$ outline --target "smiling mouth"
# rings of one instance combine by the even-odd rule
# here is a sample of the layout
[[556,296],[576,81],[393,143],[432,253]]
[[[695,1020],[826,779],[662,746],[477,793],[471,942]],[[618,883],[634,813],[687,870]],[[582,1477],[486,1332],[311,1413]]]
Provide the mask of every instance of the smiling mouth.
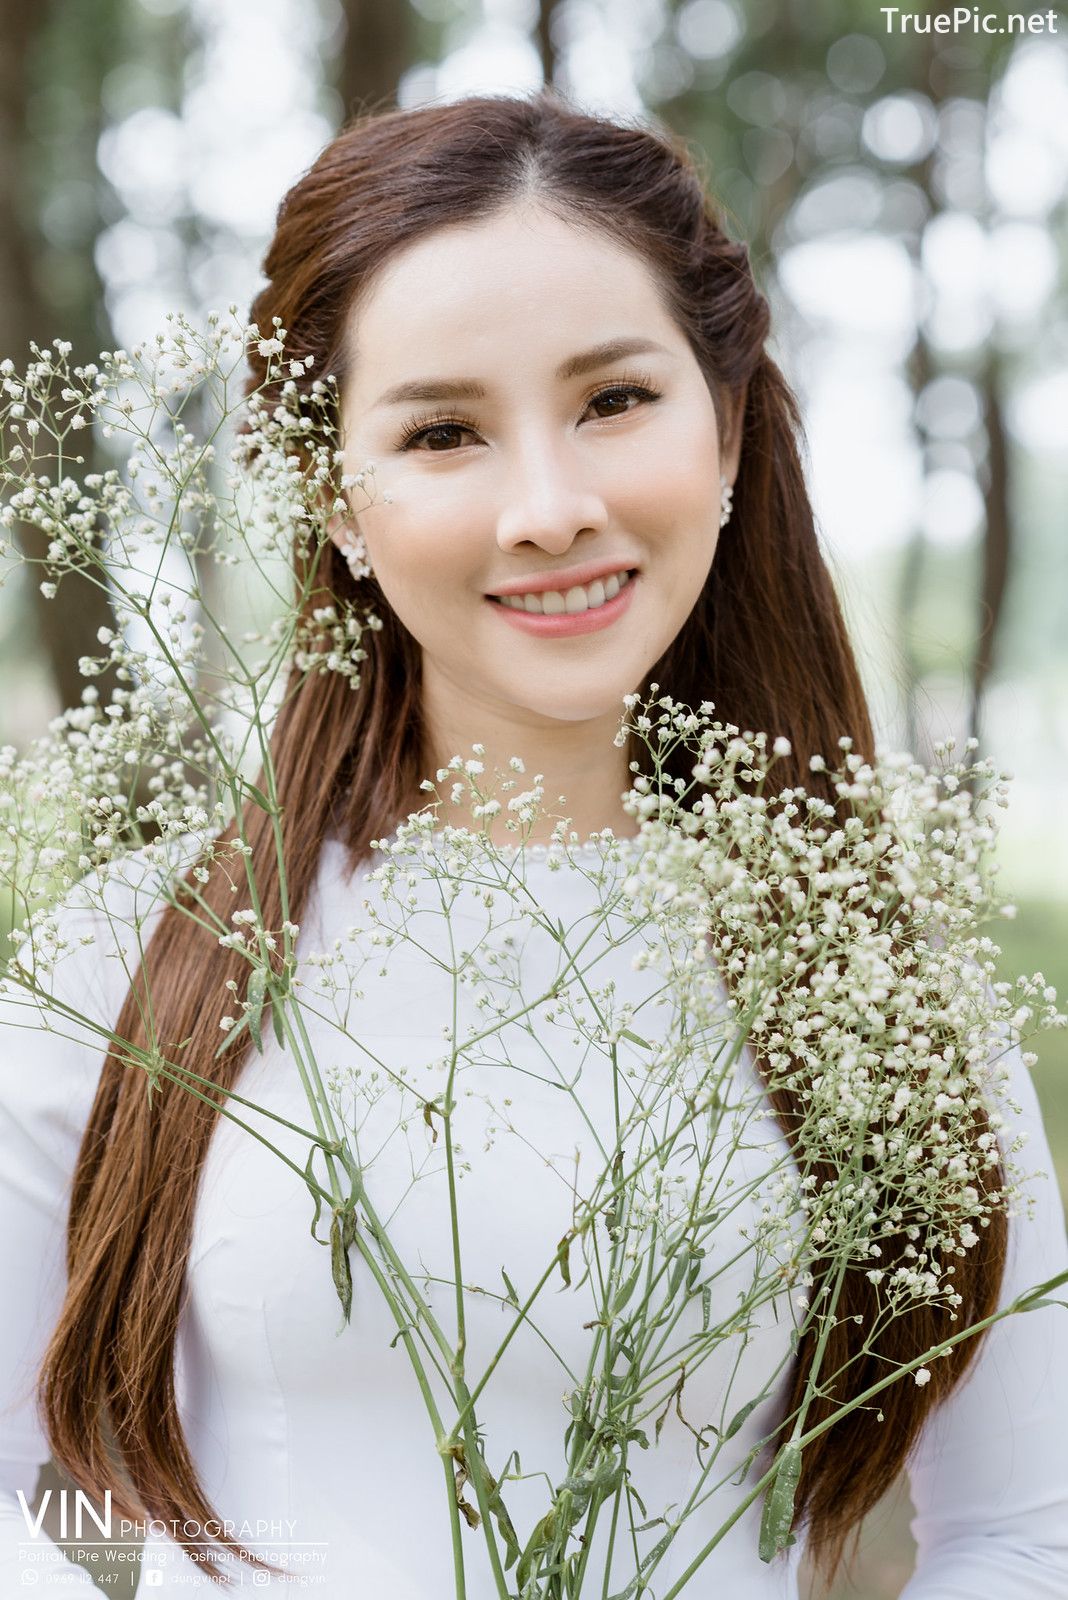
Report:
[[495,603],[514,610],[534,615],[562,616],[567,615],[580,615],[588,611],[596,611],[614,599],[633,578],[638,569],[625,569],[603,579],[584,585],[575,585],[565,590],[551,590],[507,596],[492,595],[488,597]]

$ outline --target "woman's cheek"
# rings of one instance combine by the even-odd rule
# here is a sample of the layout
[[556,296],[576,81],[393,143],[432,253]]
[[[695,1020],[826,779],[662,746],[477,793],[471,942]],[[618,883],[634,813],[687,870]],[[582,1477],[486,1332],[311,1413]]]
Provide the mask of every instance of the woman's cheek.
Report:
[[483,572],[487,564],[484,552],[478,569],[472,565],[463,518],[444,515],[441,508],[426,505],[420,514],[416,508],[408,506],[403,517],[391,517],[389,526],[380,528],[377,546],[381,553],[380,563],[374,563],[374,546],[369,542],[371,557],[387,597],[399,612],[420,619],[422,631],[449,615],[469,591],[474,571]]

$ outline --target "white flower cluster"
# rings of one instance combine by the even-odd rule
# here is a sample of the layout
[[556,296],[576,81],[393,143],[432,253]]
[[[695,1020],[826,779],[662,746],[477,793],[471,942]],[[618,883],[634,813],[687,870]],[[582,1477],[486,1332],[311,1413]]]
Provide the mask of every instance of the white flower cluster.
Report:
[[[583,842],[556,816],[550,846],[530,846],[530,831],[546,822],[543,780],[517,795],[518,761],[487,776],[482,747],[448,761],[422,788],[437,800],[375,846],[382,855],[363,924],[311,962],[338,1028],[368,1063],[331,1074],[332,1101],[373,1195],[376,1154],[399,1127],[411,1153],[411,1182],[459,1183],[470,1169],[471,1142],[532,1147],[568,1186],[573,1224],[556,1245],[555,1266],[565,1286],[592,1285],[591,1344],[605,1348],[584,1383],[566,1393],[570,1474],[547,1515],[577,1528],[588,1502],[572,1486],[617,1481],[620,1440],[648,1443],[672,1415],[693,1434],[702,1479],[737,1476],[726,1431],[693,1428],[679,1405],[686,1376],[723,1342],[742,1351],[786,1302],[798,1311],[791,1340],[837,1319],[842,1268],[864,1271],[877,1292],[875,1317],[850,1343],[855,1352],[873,1349],[887,1323],[917,1304],[941,1306],[948,1324],[960,1322],[953,1263],[976,1246],[997,1205],[1014,1215],[1020,1192],[1019,1140],[998,1142],[1010,1101],[1002,1058],[1031,1031],[1066,1023],[1041,972],[1012,984],[994,981],[996,944],[974,930],[999,905],[989,859],[1006,790],[987,762],[930,773],[903,756],[866,763],[843,738],[836,768],[815,757],[811,787],[773,784],[773,765],[792,756],[789,744],[715,721],[710,702],[693,712],[667,698],[629,701],[619,743],[635,732],[653,762],[649,776],[638,766],[624,806],[641,824],[636,838],[617,839],[607,830]],[[395,951],[427,951],[453,998],[438,1057],[393,1068],[362,1036],[363,970],[386,980]],[[525,1116],[530,1076],[557,1087],[595,1138],[592,1172],[540,1148]],[[532,850],[595,890],[572,926],[539,901],[525,868]],[[436,1327],[439,1301],[411,1275],[402,1307],[409,1320]],[[602,980],[605,947],[633,950],[634,989]],[[790,1089],[797,1114],[780,1138],[769,1138],[770,1090]],[[501,1304],[547,1340],[536,1303],[524,1306],[504,1269]],[[738,1422],[769,1395],[769,1387],[731,1400]],[[607,1082],[616,1108],[610,1132],[596,1118]],[[920,1361],[900,1373],[922,1389],[932,1369]],[[384,1244],[381,1261],[396,1289],[404,1275]],[[475,829],[442,821],[461,805]],[[834,1381],[822,1369],[810,1379],[810,1393]],[[448,923],[445,938],[427,928],[436,916]]]
[[[0,750],[0,879],[29,904],[64,893],[79,875],[152,839],[189,831],[218,832],[239,808],[246,791],[242,768],[283,698],[289,672],[336,672],[356,686],[364,659],[363,632],[380,628],[379,618],[325,589],[315,572],[331,518],[348,510],[345,489],[374,497],[374,468],[342,478],[334,380],[308,379],[314,356],[286,357],[286,330],[277,323],[269,337],[230,307],[228,318],[211,312],[202,331],[174,313],[154,340],[74,366],[67,341],[31,347],[33,358],[21,373],[9,359],[0,364],[0,529],[6,581],[19,566],[35,569],[46,598],[76,571],[108,593],[115,625],[99,629],[100,654],[81,657],[82,704],[64,710],[26,752]],[[233,639],[218,616],[221,578],[204,585],[212,566],[238,572],[233,608],[241,614],[252,574],[260,576],[269,620]],[[252,350],[267,362],[265,381],[244,401],[244,374]],[[85,471],[84,443],[91,437],[106,468]]]
[[[776,792],[769,775],[790,747],[711,719],[709,707],[697,714],[665,697],[645,705],[632,721],[656,752],[684,750],[692,761],[692,784],[657,777],[637,776],[626,806],[642,820],[642,849],[625,884],[635,915],[656,922],[648,956],[698,1008],[726,974],[735,1024],[753,1041],[769,1090],[784,1086],[798,1095],[805,1113],[793,1134],[814,1255],[864,1264],[893,1304],[920,1298],[956,1307],[952,1260],[974,1246],[997,1204],[1012,1212],[1020,1190],[1016,1142],[1006,1153],[1006,1185],[992,1185],[1002,1114],[1009,1074],[998,1063],[1027,1027],[1063,1027],[1067,1022],[1041,972],[1015,986],[1032,1004],[1014,1004],[1008,985],[993,982],[998,947],[974,930],[999,908],[989,856],[997,832],[991,805],[1004,805],[1005,789],[988,761],[931,772],[901,754],[865,763],[843,736],[841,765],[831,770],[818,758],[813,770],[825,772],[838,805],[795,785]],[[889,1236],[908,1241],[892,1264],[881,1259]]]
[[[742,1339],[787,1296],[808,1321],[836,1315],[828,1285],[842,1266],[867,1273],[887,1318],[925,1302],[956,1318],[955,1263],[977,1245],[997,1206],[1015,1215],[1021,1200],[1020,1142],[999,1140],[1010,1101],[1005,1056],[1039,1028],[1066,1026],[1043,974],[997,982],[998,947],[980,929],[1001,906],[991,860],[1006,783],[987,761],[929,771],[902,754],[866,761],[843,736],[832,767],[817,754],[800,784],[788,741],[714,719],[715,706],[628,695],[617,741],[645,747],[624,802],[638,835],[580,839],[518,756],[488,775],[483,745],[450,759],[421,785],[429,800],[377,848],[364,920],[328,950],[296,953],[297,923],[264,926],[243,815],[249,803],[278,819],[269,725],[294,673],[336,672],[356,686],[378,618],[316,576],[320,558],[353,488],[374,496],[374,468],[343,477],[333,379],[311,378],[312,356],[286,354],[287,330],[242,325],[233,309],[198,334],[180,317],[152,344],[72,368],[67,344],[39,350],[24,375],[0,364],[0,525],[26,547],[5,552],[40,569],[46,595],[75,571],[107,588],[116,616],[82,664],[83,694],[25,753],[0,749],[0,884],[27,904],[35,958],[46,971],[69,939],[52,904],[75,885],[99,893],[107,865],[132,852],[188,867],[191,895],[215,866],[229,874],[235,909],[212,926],[228,960],[248,960],[242,983],[230,976],[220,1050],[247,1038],[262,1051],[268,1011],[278,1046],[294,1057],[317,1127],[305,1174],[318,1211],[328,1203],[337,1233],[330,1266],[347,1316],[353,1288],[345,1247],[358,1196],[400,1327],[431,1333],[452,1372],[463,1366],[374,1210],[374,1175],[359,1154],[358,1128],[408,1137],[414,1178],[446,1172],[450,1206],[475,1144],[531,1140],[517,1083],[544,1082],[590,1136],[594,1170],[566,1172],[572,1226],[547,1244],[547,1273],[596,1285],[589,1383],[569,1394],[581,1489],[566,1516],[622,1471],[619,1449],[679,1408],[683,1380],[721,1341]],[[432,1059],[391,1068],[359,1026],[365,973],[382,982],[407,944],[449,993]],[[268,618],[231,639],[202,585],[210,564],[245,581],[263,566]],[[592,890],[574,927],[534,894],[524,863],[542,849],[553,873],[581,874]],[[220,462],[216,446],[241,404],[236,374],[254,351],[267,376],[244,410],[245,430]],[[320,1069],[303,1013],[335,1026],[351,1066]],[[78,478],[73,450],[91,431],[103,454],[131,442],[122,465]],[[768,1126],[780,1090],[798,1111],[778,1140]],[[605,953],[625,949],[628,984],[606,977]],[[445,919],[445,938],[427,936],[426,918]],[[775,785],[779,762],[790,762],[791,783]],[[501,1308],[520,1309],[508,1278]],[[460,807],[478,830],[448,823]],[[211,845],[236,817],[237,838]]]
[[[676,1420],[693,1434],[701,1476],[737,1477],[733,1426],[693,1428],[681,1406],[684,1383],[720,1345],[729,1345],[740,1385],[754,1381],[741,1353],[787,1310],[792,1340],[837,1318],[842,1268],[867,1273],[878,1312],[850,1348],[869,1351],[888,1321],[922,1303],[959,1320],[954,1264],[979,1242],[995,1208],[1020,1204],[1019,1140],[1004,1148],[1008,1050],[1039,1028],[1066,1024],[1043,974],[996,982],[997,946],[977,930],[998,904],[990,858],[1006,788],[987,762],[930,772],[901,755],[866,763],[843,738],[836,768],[815,757],[809,787],[772,781],[790,746],[662,698],[629,697],[619,743],[634,735],[646,753],[623,804],[640,829],[625,840],[606,829],[583,841],[546,803],[543,774],[528,777],[519,757],[487,774],[484,746],[450,759],[422,784],[428,804],[382,840],[359,921],[325,950],[296,950],[297,924],[264,925],[246,839],[224,845],[234,907],[215,929],[219,947],[248,961],[247,979],[230,978],[218,1050],[277,1042],[302,1080],[313,1112],[305,1177],[317,1210],[354,1229],[400,1326],[423,1329],[449,1363],[462,1336],[446,1325],[441,1303],[493,1290],[431,1277],[400,1255],[381,1152],[406,1142],[403,1186],[432,1181],[461,1233],[457,1187],[498,1141],[535,1154],[567,1186],[569,1227],[547,1238],[538,1292],[526,1305],[502,1268],[502,1352],[517,1324],[552,1343],[537,1294],[585,1287],[590,1377],[568,1393],[569,1479],[587,1486],[549,1511],[578,1527],[590,1484],[616,1482],[628,1442],[647,1444]],[[189,839],[218,832],[227,808],[190,773],[221,773],[234,792],[270,809],[275,788],[245,782],[235,741],[206,718],[187,740],[181,691],[197,641],[176,609],[154,634],[169,646],[164,670],[107,630],[102,666],[129,674],[131,686],[102,709],[89,686],[82,710],[61,719],[29,759],[0,754],[8,869],[25,881],[61,880],[122,851],[148,821],[191,864],[190,887],[209,875]],[[361,1015],[415,949],[436,1028],[425,1052],[392,1052]],[[591,890],[569,923],[548,888],[542,897],[526,866],[543,852],[554,872],[580,875]],[[30,918],[35,955],[46,970],[77,934],[41,908]],[[133,804],[128,772],[154,744],[169,750],[150,771],[159,793]],[[250,726],[261,735],[267,695],[257,679],[239,683]],[[331,1251],[331,1272],[347,1316],[352,1275],[343,1249]],[[762,1363],[763,1393],[731,1397],[736,1422],[767,1397],[776,1375]],[[788,1089],[797,1116],[774,1137],[772,1094]],[[934,1348],[900,1373],[922,1388]],[[491,1380],[495,1363],[464,1380],[475,1395]],[[835,1378],[821,1369],[810,1378],[810,1394]],[[541,1086],[552,1105],[547,1143]],[[319,622],[343,629],[341,608]],[[447,823],[458,809],[477,829]]]
[[[189,551],[202,551],[218,519],[218,502],[204,475],[215,459],[214,431],[200,443],[182,418],[192,392],[215,389],[223,394],[244,357],[246,337],[239,324],[228,325],[212,312],[206,334],[197,333],[182,317],[173,315],[151,345],[102,353],[95,362],[72,367],[70,343],[58,340],[45,350],[31,343],[35,358],[21,375],[9,359],[0,364],[0,486],[4,490],[0,524],[12,530],[24,523],[48,536],[47,553],[39,559],[49,575],[47,594],[65,571],[98,567],[113,541],[128,559],[138,547],[173,538]],[[110,441],[130,440],[122,474],[117,468],[87,474],[81,484],[68,468],[84,465],[84,430],[92,428],[111,454],[123,455]],[[184,526],[171,527],[174,487],[181,486]]]
[[[205,835],[225,827],[224,806],[211,798],[208,784],[196,778],[211,762],[208,741],[188,728],[188,719],[170,684],[160,686],[154,663],[124,644],[116,653],[122,677],[137,677],[133,688],[115,688],[110,703],[102,705],[94,685],[83,689],[83,706],[60,714],[22,755],[12,746],[0,748],[0,878],[29,902],[65,893],[81,875],[151,838],[163,839],[193,832]],[[227,737],[220,729],[214,737],[223,742]]]

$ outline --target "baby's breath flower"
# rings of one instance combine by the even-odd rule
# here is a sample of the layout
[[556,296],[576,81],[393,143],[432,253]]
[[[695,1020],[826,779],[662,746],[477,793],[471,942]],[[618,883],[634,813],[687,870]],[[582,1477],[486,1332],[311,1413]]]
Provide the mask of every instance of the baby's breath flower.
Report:
[[[988,866],[1007,780],[986,761],[928,771],[907,753],[854,751],[849,735],[806,763],[787,738],[722,722],[710,700],[692,709],[658,690],[625,696],[617,743],[632,746],[624,808],[636,835],[579,837],[559,797],[514,754],[499,768],[480,742],[419,782],[428,803],[372,848],[378,856],[348,935],[317,951],[312,930],[254,909],[278,903],[250,881],[254,838],[282,809],[269,755],[258,772],[244,753],[271,750],[270,726],[292,674],[336,673],[357,688],[379,620],[356,581],[324,589],[330,520],[360,496],[377,495],[374,463],[344,474],[333,376],[308,380],[313,358],[289,355],[280,319],[267,334],[230,309],[201,332],[174,316],[157,339],[74,369],[61,342],[35,354],[26,373],[0,363],[5,523],[36,527],[43,593],[77,570],[103,578],[116,614],[79,665],[87,686],[26,753],[0,748],[0,879],[12,903],[37,907],[12,942],[48,972],[78,941],[56,908],[76,888],[99,904],[105,877],[137,854],[173,896],[176,877],[225,955],[228,1048],[287,1048],[286,1006],[306,1006],[359,1050],[364,974],[378,984],[407,943],[425,959],[428,915],[445,918],[452,958],[431,972],[451,988],[432,1059],[326,1064],[314,1107],[346,1187],[354,1175],[359,1118],[379,1110],[408,1145],[415,1182],[448,1144],[459,1182],[470,1150],[531,1137],[516,1084],[548,1083],[564,1117],[596,1073],[610,1075],[615,1104],[602,1171],[565,1171],[554,1118],[549,1150],[573,1205],[572,1237],[548,1245],[591,1282],[613,1261],[598,1328],[658,1329],[657,1377],[631,1362],[568,1398],[591,1409],[590,1439],[628,1439],[637,1392],[667,1384],[653,1415],[679,1395],[679,1364],[751,1333],[745,1302],[831,1316],[838,1266],[864,1274],[883,1320],[927,1304],[957,1318],[954,1264],[976,1249],[996,1207],[1021,1205],[1021,1135],[1008,1136],[1008,1048],[1066,1020],[1043,973],[1000,983],[986,922],[1013,915]],[[237,568],[242,585],[261,567],[278,615],[243,617],[229,685],[206,660],[200,578],[205,562]],[[269,377],[249,399],[241,441],[213,473],[210,454],[224,418],[198,441],[183,397],[222,395],[249,359]],[[596,909],[573,930],[537,901],[525,867],[542,848],[552,873],[583,873]],[[65,429],[93,426],[130,446],[123,466],[75,479],[67,453],[50,455]],[[789,1151],[768,1121],[779,1093],[796,1108]],[[756,1166],[744,1213],[735,1187],[739,1146]],[[745,1262],[754,1284],[716,1283],[724,1259]],[[279,580],[297,553],[312,578],[305,591]],[[623,950],[625,983],[608,978],[602,943]],[[0,971],[13,989],[27,973],[17,962]],[[209,711],[189,686],[212,681]],[[779,761],[796,782],[775,792]],[[431,1314],[408,1306],[404,1326]]]

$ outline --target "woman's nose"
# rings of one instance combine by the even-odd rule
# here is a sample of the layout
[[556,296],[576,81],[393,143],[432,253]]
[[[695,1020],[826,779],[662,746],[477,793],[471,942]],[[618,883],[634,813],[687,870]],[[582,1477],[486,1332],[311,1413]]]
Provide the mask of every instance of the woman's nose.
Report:
[[564,554],[580,533],[603,531],[609,519],[603,498],[584,478],[581,465],[564,451],[543,447],[526,453],[523,459],[513,459],[507,466],[502,506],[497,521],[497,543],[502,550],[510,550],[529,542],[553,554]]

